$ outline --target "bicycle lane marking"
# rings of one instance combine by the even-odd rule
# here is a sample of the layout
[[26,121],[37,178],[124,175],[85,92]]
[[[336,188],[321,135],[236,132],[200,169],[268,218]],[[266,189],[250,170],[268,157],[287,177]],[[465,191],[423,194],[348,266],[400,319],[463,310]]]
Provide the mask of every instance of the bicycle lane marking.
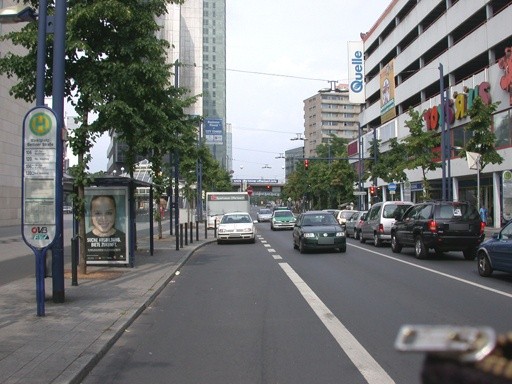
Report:
[[420,269],[460,282],[485,290],[507,297],[512,299],[512,294],[495,289],[461,278],[423,266],[415,264],[411,262],[399,259],[395,257],[391,256],[366,248],[357,245],[349,244],[354,247],[398,262]]
[[387,373],[329,309],[306,283],[299,276],[287,262],[280,262],[279,265],[297,288],[308,304],[319,318],[352,362],[369,384],[381,384],[396,383]]

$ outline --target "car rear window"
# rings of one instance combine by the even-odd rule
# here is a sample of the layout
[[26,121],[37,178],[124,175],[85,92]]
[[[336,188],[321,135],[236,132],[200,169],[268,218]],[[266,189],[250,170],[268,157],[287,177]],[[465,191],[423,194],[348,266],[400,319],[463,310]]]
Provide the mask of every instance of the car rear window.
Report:
[[410,206],[411,205],[403,204],[389,204],[384,207],[382,218],[395,218],[396,214],[402,215]]
[[438,219],[453,219],[470,220],[474,220],[479,218],[478,212],[474,206],[467,204],[456,204],[452,205],[440,205],[439,210]]
[[293,213],[290,211],[286,211],[282,210],[280,211],[275,211],[274,213],[274,217],[288,217],[293,216]]

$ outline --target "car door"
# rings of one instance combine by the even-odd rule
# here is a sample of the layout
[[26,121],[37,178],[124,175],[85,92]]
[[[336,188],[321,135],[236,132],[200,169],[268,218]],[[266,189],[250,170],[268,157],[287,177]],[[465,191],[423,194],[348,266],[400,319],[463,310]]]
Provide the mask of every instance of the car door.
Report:
[[491,254],[493,266],[496,270],[511,271],[512,269],[512,224],[509,224],[500,232],[498,241],[494,242],[492,247]]
[[410,232],[419,208],[420,207],[414,206],[405,212],[401,220],[395,221],[395,235],[398,240],[398,242],[404,245],[408,245],[412,244],[412,236]]
[[362,226],[362,238],[367,239],[372,239],[373,237],[373,227],[375,224],[379,216],[380,208],[383,206],[380,204],[372,206],[369,211],[365,220]]

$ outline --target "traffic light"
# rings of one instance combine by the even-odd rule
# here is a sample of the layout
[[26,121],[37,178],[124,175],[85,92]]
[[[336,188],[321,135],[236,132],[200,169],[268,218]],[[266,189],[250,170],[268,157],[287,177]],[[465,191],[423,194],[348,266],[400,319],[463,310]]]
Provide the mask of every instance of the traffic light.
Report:
[[374,186],[370,186],[369,189],[370,195],[372,195],[372,196],[376,194],[376,187]]
[[271,187],[270,185],[267,185],[266,188],[268,191],[272,188]]
[[307,170],[309,166],[309,161],[310,160],[306,159],[304,161],[304,168]]

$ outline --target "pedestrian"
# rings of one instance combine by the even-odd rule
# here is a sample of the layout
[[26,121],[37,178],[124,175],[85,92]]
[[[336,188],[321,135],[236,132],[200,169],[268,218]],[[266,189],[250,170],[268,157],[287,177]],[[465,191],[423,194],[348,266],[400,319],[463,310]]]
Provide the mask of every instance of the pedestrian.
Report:
[[485,206],[483,205],[482,205],[479,212],[480,213],[481,221],[485,223],[487,226],[487,214],[488,212]]

